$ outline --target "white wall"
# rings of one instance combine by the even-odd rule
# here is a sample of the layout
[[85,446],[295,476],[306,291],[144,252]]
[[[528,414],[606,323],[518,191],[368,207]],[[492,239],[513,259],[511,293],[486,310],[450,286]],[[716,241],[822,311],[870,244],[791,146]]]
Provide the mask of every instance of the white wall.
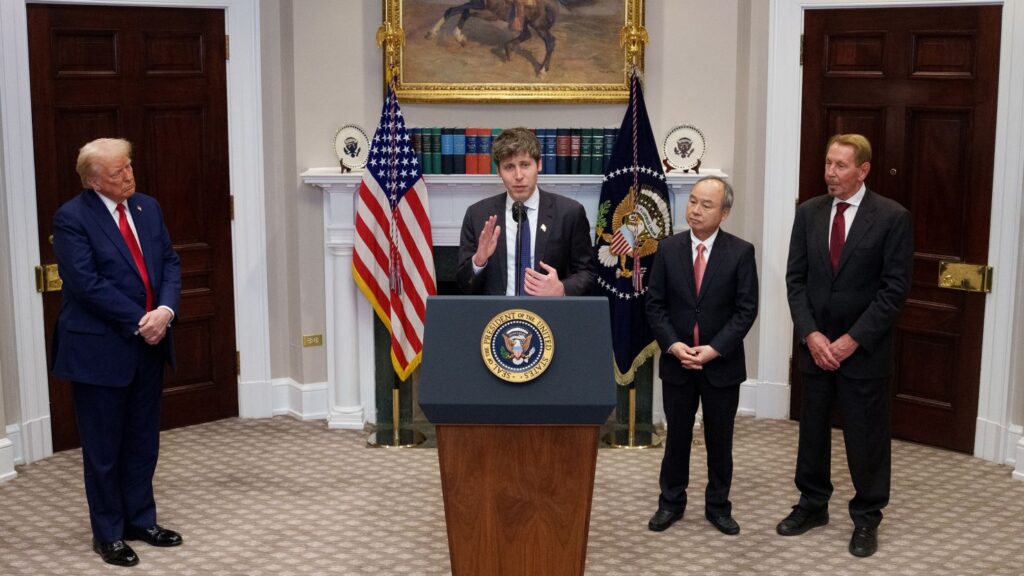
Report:
[[[320,0],[276,0],[263,3],[264,81],[282,83],[264,88],[265,108],[278,108],[285,117],[290,107],[294,109],[294,125],[268,110],[265,137],[268,166],[268,235],[271,239],[271,314],[273,375],[308,383],[324,379],[324,348],[297,348],[300,334],[324,332],[322,208],[320,190],[297,185],[297,173],[312,167],[337,165],[331,141],[336,130],[346,124],[357,124],[371,135],[380,114],[383,80],[381,51],[374,41],[383,14],[379,2]],[[738,204],[746,203],[751,209],[740,208],[728,229],[753,240],[760,237],[758,195],[748,197],[746,188],[756,189],[757,178],[750,180],[749,174],[762,174],[756,145],[737,162],[735,139],[763,136],[763,95],[738,100],[738,76],[746,87],[749,68],[766,69],[767,9],[756,2],[753,12],[759,32],[751,39],[738,39],[742,11],[750,10],[751,0],[648,0],[646,20],[651,43],[647,46],[645,96],[656,140],[660,143],[671,127],[692,122],[703,130],[709,144],[703,165],[734,174],[743,182]],[[625,104],[402,104],[408,123],[423,126],[618,126],[625,111]],[[282,158],[282,172],[271,176],[270,164]],[[294,66],[294,86],[289,99],[288,66]],[[754,44],[754,58],[738,53]],[[752,124],[747,119],[751,109],[759,112]],[[743,14],[744,27],[750,28],[750,15]]]

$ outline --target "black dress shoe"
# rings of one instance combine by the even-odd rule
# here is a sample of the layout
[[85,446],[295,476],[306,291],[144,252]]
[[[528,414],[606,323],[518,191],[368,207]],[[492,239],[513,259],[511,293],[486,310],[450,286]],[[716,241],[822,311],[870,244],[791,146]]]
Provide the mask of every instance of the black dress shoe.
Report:
[[659,508],[649,521],[648,526],[649,530],[658,532],[666,530],[666,529],[683,516],[683,512],[674,512],[664,509]]
[[119,566],[129,567],[138,564],[139,558],[132,548],[122,540],[106,543],[93,539],[93,549],[106,563]]
[[877,550],[877,527],[856,527],[852,535],[849,546],[849,550],[852,555],[859,557],[868,557],[874,554]]
[[706,512],[705,516],[710,523],[721,532],[727,535],[737,535],[740,531],[740,527],[736,521],[729,515],[716,515]]
[[813,528],[828,524],[829,518],[827,509],[812,511],[798,505],[793,507],[793,509],[790,514],[777,525],[777,533],[784,536],[790,536],[802,534]]
[[183,540],[180,534],[172,530],[166,529],[156,524],[145,529],[131,527],[125,529],[125,539],[130,540],[141,540],[153,546],[162,547],[171,547],[181,545]]

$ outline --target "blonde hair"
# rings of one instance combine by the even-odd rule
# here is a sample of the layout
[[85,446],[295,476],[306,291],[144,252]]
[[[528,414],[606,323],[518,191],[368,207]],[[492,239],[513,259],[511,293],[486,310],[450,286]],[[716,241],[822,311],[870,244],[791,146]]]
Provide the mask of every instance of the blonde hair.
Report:
[[132,145],[128,140],[117,138],[100,138],[87,143],[80,148],[76,165],[76,170],[80,177],[83,187],[90,188],[89,179],[96,175],[96,164],[98,160],[112,158],[131,158]]
[[492,141],[492,158],[496,164],[500,165],[502,161],[520,153],[526,153],[539,163],[541,158],[540,144],[534,133],[525,127],[517,127],[504,130]]
[[871,161],[872,155],[872,150],[871,145],[868,139],[862,135],[853,133],[846,134],[836,134],[830,138],[826,147],[826,155],[829,148],[834,144],[839,144],[849,146],[854,149],[854,157],[855,161],[858,166]]

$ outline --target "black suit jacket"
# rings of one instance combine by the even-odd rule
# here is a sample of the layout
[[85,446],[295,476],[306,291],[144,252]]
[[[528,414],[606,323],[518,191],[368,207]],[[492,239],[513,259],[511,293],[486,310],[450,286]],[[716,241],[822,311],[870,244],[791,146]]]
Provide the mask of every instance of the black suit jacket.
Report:
[[651,272],[646,300],[646,312],[649,323],[663,352],[660,364],[660,375],[663,381],[680,384],[694,376],[694,371],[683,368],[678,359],[666,352],[673,343],[680,342],[693,346],[693,325],[699,321],[702,344],[708,344],[721,355],[703,367],[703,372],[710,384],[717,387],[737,386],[747,378],[743,340],[756,318],[758,309],[758,283],[754,249],[753,245],[720,229],[707,261],[700,294],[696,294],[692,255],[691,232],[685,231],[662,241],[659,245]]
[[[898,203],[867,190],[855,216],[842,252],[837,272],[833,274],[829,253],[830,218],[832,199],[828,194],[813,198],[798,206],[793,227],[786,275],[789,305],[797,334],[802,343],[813,331],[819,331],[833,341],[847,332],[860,346],[839,368],[840,373],[851,378],[883,378],[891,373],[893,362],[892,329],[910,290],[913,259],[912,215]],[[800,370],[810,373],[823,372],[813,361],[806,345],[800,345]]]
[[[591,240],[592,231],[583,206],[574,200],[538,189],[539,201],[534,252],[534,262],[542,261],[556,269],[565,289],[565,294],[571,296],[587,295],[591,290],[597,278],[593,266],[594,251]],[[505,295],[507,282],[507,261],[505,212],[506,192],[476,202],[467,209],[462,227],[456,281],[461,291],[466,294]],[[486,221],[492,215],[497,215],[497,225],[502,226],[496,249],[479,275],[474,274],[472,257],[476,251],[481,231]],[[534,268],[543,272],[538,263]]]

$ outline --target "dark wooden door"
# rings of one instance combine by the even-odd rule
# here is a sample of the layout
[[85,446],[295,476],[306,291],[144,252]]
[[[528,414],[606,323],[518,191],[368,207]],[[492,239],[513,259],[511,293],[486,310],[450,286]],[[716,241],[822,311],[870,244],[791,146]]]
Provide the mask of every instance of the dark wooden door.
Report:
[[[40,252],[43,263],[55,262],[50,239],[53,214],[59,206],[82,189],[75,167],[78,147],[97,137],[124,137],[132,142],[137,190],[158,198],[175,248],[182,261],[182,297],[173,332],[178,368],[166,374],[161,425],[165,429],[237,415],[237,400],[227,135],[224,12],[217,10],[31,5],[27,7]],[[68,382],[51,377],[49,386],[54,450],[63,450],[79,445]],[[51,339],[61,297],[57,292],[43,295],[47,339]]]
[[[814,10],[805,12],[800,185],[800,201],[824,193],[824,146],[832,133],[863,133],[873,144],[873,162],[866,186],[912,210],[915,230],[915,255],[912,291],[898,323],[895,342],[897,357],[892,383],[892,427],[894,437],[966,452],[973,451],[978,395],[985,295],[937,288],[939,261],[987,263],[999,62],[1001,7],[995,6],[937,8]],[[800,389],[799,370],[794,369],[791,414],[799,415]]]

